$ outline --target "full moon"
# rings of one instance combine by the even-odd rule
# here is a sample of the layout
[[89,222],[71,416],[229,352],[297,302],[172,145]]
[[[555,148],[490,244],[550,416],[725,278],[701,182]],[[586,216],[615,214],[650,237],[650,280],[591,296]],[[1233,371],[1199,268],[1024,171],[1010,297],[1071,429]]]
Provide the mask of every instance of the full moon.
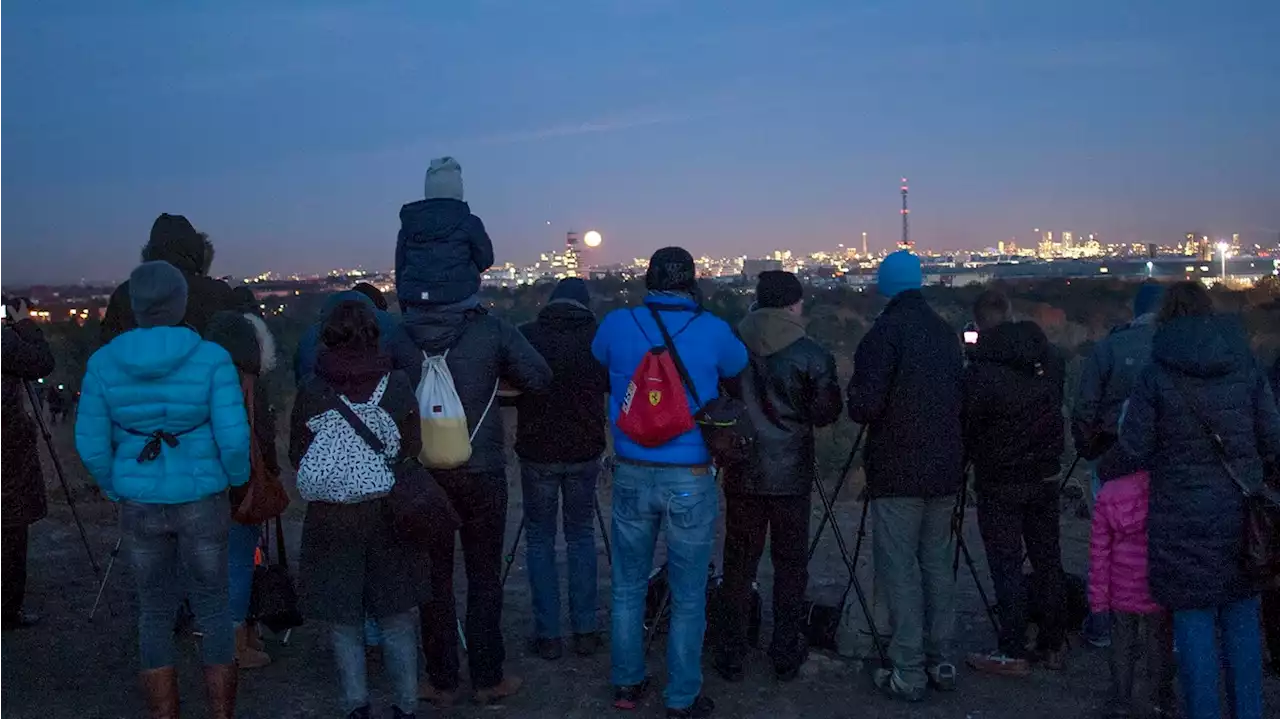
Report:
[[602,236],[600,232],[593,230],[586,232],[583,238],[584,244],[588,247],[598,247],[602,242]]

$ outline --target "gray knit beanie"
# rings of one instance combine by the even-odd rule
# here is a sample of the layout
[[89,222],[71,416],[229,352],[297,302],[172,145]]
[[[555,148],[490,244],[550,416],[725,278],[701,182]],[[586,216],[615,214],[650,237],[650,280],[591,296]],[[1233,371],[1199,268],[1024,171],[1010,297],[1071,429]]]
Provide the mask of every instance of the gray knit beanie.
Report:
[[131,306],[137,326],[142,328],[176,326],[182,324],[185,316],[188,296],[188,283],[182,272],[168,262],[153,261],[140,264],[130,276],[129,289]]

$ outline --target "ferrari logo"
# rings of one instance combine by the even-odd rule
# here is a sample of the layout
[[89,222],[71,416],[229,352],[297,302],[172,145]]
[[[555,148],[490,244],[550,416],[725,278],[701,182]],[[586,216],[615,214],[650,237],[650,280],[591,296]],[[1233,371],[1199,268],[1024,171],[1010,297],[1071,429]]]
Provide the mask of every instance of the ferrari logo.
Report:
[[648,394],[649,401],[652,406],[657,406],[661,400],[662,395],[661,391],[657,390],[651,390]]

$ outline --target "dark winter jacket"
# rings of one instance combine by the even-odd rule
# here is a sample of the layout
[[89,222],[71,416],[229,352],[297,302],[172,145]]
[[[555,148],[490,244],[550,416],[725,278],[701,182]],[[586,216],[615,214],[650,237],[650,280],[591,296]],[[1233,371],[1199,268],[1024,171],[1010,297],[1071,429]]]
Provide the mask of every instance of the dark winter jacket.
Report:
[[855,422],[868,425],[863,459],[871,497],[936,497],[956,492],[961,482],[962,466],[963,355],[957,333],[930,307],[919,290],[909,290],[894,296],[856,349],[853,376],[846,392],[849,415]]
[[[143,251],[143,257],[149,261],[166,261],[181,271],[188,282],[187,308],[183,323],[202,335],[211,317],[219,311],[236,309],[240,303],[230,286],[225,282],[205,276],[202,271],[206,249],[203,240],[198,236],[192,236],[172,240],[165,244],[148,244]],[[119,335],[136,327],[129,294],[129,281],[117,286],[111,297],[101,325],[101,340],[104,345]]]
[[1264,457],[1280,454],[1280,412],[1264,375],[1251,354],[1246,334],[1236,316],[1183,317],[1162,324],[1154,335],[1151,364],[1142,371],[1120,423],[1120,445],[1149,466],[1151,479],[1148,525],[1150,581],[1153,597],[1169,610],[1216,607],[1255,594],[1241,571],[1243,501],[1241,492],[1224,469],[1196,412],[1221,436],[1230,465],[1240,480],[1252,488],[1262,483]]
[[[433,356],[448,352],[446,361],[465,412],[470,430],[475,433],[470,461],[462,468],[471,473],[500,474],[504,470],[506,457],[504,424],[495,393],[496,384],[501,380],[519,392],[536,392],[549,387],[553,375],[546,362],[517,329],[474,304],[469,306],[456,305],[434,308],[410,308],[405,317],[405,328],[418,349]],[[477,427],[483,415],[485,421]]]
[[725,493],[782,496],[808,496],[815,478],[815,451],[814,428],[831,424],[839,418],[843,402],[833,355],[806,335],[802,319],[783,309],[764,308],[753,311],[738,325],[739,335],[749,351],[749,364],[737,386],[757,433],[754,458],[725,477]]
[[320,342],[320,333],[326,319],[339,304],[348,301],[357,301],[367,304],[374,312],[380,332],[379,350],[390,359],[394,370],[405,372],[415,387],[421,375],[422,356],[406,333],[400,320],[389,312],[377,309],[372,299],[358,291],[348,290],[332,294],[324,303],[318,321],[308,329],[299,342],[294,358],[294,369],[295,381],[300,387],[311,379],[314,373],[318,356],[324,348]]
[[467,202],[448,198],[436,198],[405,204],[400,211],[401,229],[398,235],[395,259],[397,297],[402,307],[454,304],[474,295],[480,290],[480,275],[494,263],[493,246],[481,220],[471,213]]
[[1063,405],[1065,361],[1034,321],[1004,323],[982,333],[971,354],[965,377],[965,446],[980,488],[1037,483],[1061,471],[1060,460],[1065,444]]
[[0,444],[2,452],[2,521],[4,528],[26,526],[47,516],[47,498],[41,465],[38,430],[34,418],[29,414],[30,401],[24,383],[42,378],[52,373],[55,367],[55,359],[39,327],[29,319],[2,328],[0,367],[3,372],[0,388],[3,440]]
[[551,384],[545,390],[522,393],[517,400],[518,420],[515,451],[522,460],[538,463],[575,463],[595,460],[606,448],[606,424],[605,401],[609,388],[607,371],[590,352],[597,325],[596,318],[590,309],[571,301],[555,301],[541,309],[536,321],[521,326],[520,331],[551,368]]
[[1154,314],[1146,314],[1117,329],[1098,343],[1082,365],[1077,394],[1072,414],[1071,430],[1077,452],[1088,459],[1096,459],[1098,452],[1114,442],[1122,407],[1130,395],[1139,375],[1150,359],[1152,340],[1156,330]]
[[276,409],[271,405],[263,375],[275,368],[276,352],[274,339],[262,319],[253,314],[225,311],[212,316],[204,338],[227,349],[243,381],[247,378],[252,379],[254,415],[252,419],[253,438],[263,459],[263,468],[270,477],[279,477],[280,470],[276,441],[277,431]]

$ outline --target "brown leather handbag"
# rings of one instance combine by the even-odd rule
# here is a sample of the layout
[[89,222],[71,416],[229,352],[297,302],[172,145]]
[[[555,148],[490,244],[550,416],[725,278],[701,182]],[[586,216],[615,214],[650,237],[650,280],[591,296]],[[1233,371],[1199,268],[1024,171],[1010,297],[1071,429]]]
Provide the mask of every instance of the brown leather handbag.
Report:
[[241,383],[250,431],[250,476],[242,498],[233,511],[232,518],[240,524],[257,525],[282,514],[290,503],[290,499],[278,477],[271,476],[266,469],[261,449],[255,431],[255,376],[242,374]]

